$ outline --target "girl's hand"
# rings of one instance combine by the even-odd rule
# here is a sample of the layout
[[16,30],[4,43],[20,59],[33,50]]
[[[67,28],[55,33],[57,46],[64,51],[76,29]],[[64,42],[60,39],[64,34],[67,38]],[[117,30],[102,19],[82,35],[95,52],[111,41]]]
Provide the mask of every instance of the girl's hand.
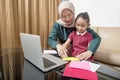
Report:
[[59,44],[57,46],[58,55],[62,57],[63,58],[68,57],[67,52],[67,50],[63,45]]
[[76,56],[78,58],[80,58],[80,60],[86,60],[92,56],[92,52],[91,51],[88,51],[84,52]]

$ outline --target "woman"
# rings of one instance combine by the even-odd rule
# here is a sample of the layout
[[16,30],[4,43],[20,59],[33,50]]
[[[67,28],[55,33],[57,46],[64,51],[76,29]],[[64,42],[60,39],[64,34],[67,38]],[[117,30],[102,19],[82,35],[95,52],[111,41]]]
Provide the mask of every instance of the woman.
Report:
[[[48,38],[48,43],[52,48],[57,49],[59,56],[61,56],[63,58],[68,56],[67,51],[63,46],[62,44],[67,40],[69,34],[74,30],[75,30],[74,20],[75,18],[75,11],[74,7],[72,3],[68,1],[64,1],[61,3],[60,4],[58,8],[58,12],[60,17],[60,19],[55,22],[53,26],[53,28]],[[101,41],[101,39],[98,34],[91,29],[89,28],[87,28],[87,31],[91,33],[93,37],[93,39],[90,44],[86,52],[81,53],[78,57],[82,60],[85,60],[92,56],[95,52],[99,46],[99,45]]]

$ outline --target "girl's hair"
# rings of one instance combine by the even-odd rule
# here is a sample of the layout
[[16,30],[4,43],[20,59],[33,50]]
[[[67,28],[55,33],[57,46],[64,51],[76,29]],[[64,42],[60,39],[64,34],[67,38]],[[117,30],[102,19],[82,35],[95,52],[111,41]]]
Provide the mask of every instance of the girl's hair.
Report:
[[78,14],[75,20],[75,24],[78,18],[79,20],[80,17],[87,21],[88,25],[90,21],[90,20],[89,16],[87,12],[83,12],[79,14]]

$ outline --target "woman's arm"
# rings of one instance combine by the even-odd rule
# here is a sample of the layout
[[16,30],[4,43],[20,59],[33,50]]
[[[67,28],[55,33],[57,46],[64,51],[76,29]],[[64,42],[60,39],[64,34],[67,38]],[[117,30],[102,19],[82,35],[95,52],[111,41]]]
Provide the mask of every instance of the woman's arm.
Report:
[[89,45],[88,50],[89,51],[90,51],[94,54],[99,46],[101,41],[101,38],[93,29],[89,28],[86,30],[91,33],[93,38],[93,39]]
[[48,44],[53,48],[57,50],[59,56],[63,57],[61,58],[67,57],[66,50],[67,49],[64,49],[62,44],[59,44],[58,39],[58,34],[60,34],[59,31],[58,27],[60,27],[56,22],[53,26],[52,30],[49,36],[48,37]]
[[51,47],[56,49],[56,45],[58,44],[57,37],[57,31],[56,26],[58,25],[54,24],[51,32],[49,36],[48,37],[48,43]]

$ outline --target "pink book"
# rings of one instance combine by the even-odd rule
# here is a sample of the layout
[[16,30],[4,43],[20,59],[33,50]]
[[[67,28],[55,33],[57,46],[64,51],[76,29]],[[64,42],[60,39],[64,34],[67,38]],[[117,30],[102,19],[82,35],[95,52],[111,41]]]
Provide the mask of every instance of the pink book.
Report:
[[63,76],[71,77],[76,78],[88,80],[98,80],[98,77],[96,72],[93,72],[89,70],[77,68],[69,67],[70,64],[67,64],[64,71]]

